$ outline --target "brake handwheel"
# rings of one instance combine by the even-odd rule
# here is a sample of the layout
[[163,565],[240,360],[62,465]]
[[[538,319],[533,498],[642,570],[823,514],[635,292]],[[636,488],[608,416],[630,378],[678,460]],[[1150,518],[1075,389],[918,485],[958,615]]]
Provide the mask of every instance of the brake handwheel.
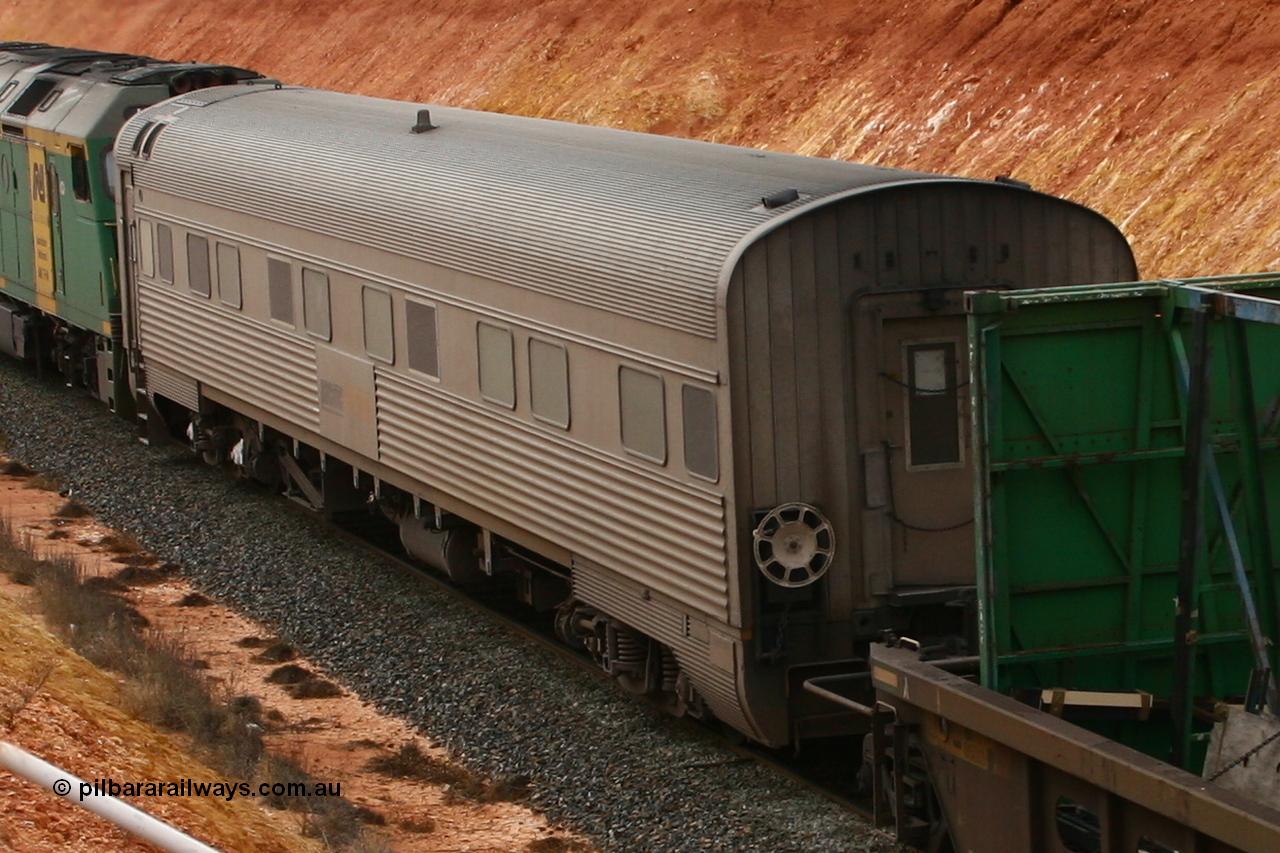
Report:
[[772,510],[762,519],[753,532],[754,557],[758,568],[772,582],[782,587],[799,588],[814,583],[824,575],[830,566],[834,555],[835,539],[833,527],[818,509],[808,504],[793,502],[780,505]]

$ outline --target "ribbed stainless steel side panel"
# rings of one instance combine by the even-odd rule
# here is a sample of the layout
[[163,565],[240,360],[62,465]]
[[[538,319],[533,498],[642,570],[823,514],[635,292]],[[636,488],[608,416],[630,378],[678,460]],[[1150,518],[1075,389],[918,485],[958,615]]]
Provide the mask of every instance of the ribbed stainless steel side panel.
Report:
[[380,460],[430,485],[627,576],[686,605],[724,621],[729,613],[724,502],[720,495],[647,474],[637,466],[565,441],[547,430],[510,418],[490,407],[457,398],[427,383],[418,384],[380,368],[376,373],[376,401]]
[[[796,206],[850,188],[933,176],[608,129],[431,106],[434,131],[411,134],[419,105],[295,88],[258,90],[234,87],[219,100],[198,108],[170,102],[136,116],[117,140],[117,156],[132,165],[136,185],[200,201],[703,336],[716,335],[716,290],[727,258],[746,233]],[[148,159],[137,159],[130,148],[143,123],[168,121]],[[772,209],[761,204],[762,197],[791,187],[802,193],[801,199]]]
[[210,306],[208,300],[200,300],[145,281],[139,285],[140,309],[140,333],[147,365],[159,364],[179,371],[313,431],[318,430],[319,410],[314,348],[307,340]]
[[195,380],[176,371],[157,363],[148,363],[145,368],[146,389],[193,411],[198,407],[199,393],[198,386]]
[[741,729],[750,729],[743,711],[736,682],[736,670],[727,670],[711,662],[709,641],[686,635],[684,615],[651,600],[642,599],[637,589],[591,566],[574,566],[573,585],[575,596],[671,647],[681,667],[689,676],[718,719]]

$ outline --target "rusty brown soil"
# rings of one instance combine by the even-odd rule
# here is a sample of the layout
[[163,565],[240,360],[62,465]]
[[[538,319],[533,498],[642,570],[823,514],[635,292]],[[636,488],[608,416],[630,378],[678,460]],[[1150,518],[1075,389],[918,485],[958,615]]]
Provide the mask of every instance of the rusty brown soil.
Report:
[[[0,515],[41,554],[72,557],[87,575],[116,578],[112,586],[145,620],[152,637],[180,644],[207,675],[214,690],[257,699],[265,711],[267,749],[297,762],[316,781],[340,783],[343,797],[364,811],[370,848],[407,853],[425,851],[585,851],[590,845],[554,826],[519,801],[492,791],[453,762],[446,752],[403,721],[381,713],[346,690],[309,696],[290,689],[286,674],[308,672],[327,682],[321,669],[274,637],[268,629],[197,593],[188,582],[122,536],[88,517],[68,518],[58,512],[66,501],[36,478],[0,473]],[[132,717],[120,694],[119,677],[93,666],[62,643],[37,617],[33,591],[0,573],[0,739],[9,740],[86,779],[110,777],[120,780],[217,780],[223,777],[203,764],[185,737],[156,729]],[[39,851],[153,850],[98,818],[0,770],[0,850]],[[275,811],[242,799],[141,797],[132,803],[223,850],[322,851],[328,848],[317,839],[304,837],[297,813]],[[385,769],[386,761],[411,742],[424,757],[406,770]]]
[[100,0],[8,0],[0,4],[0,36],[242,64],[290,82],[387,97],[428,101],[607,125],[977,177],[1008,174],[1097,208],[1119,223],[1135,245],[1146,276],[1237,272],[1280,267],[1280,146],[1274,140],[1280,114],[1280,4],[1268,1],[1126,0],[701,0],[511,2],[507,0],[222,0],[204,3],[164,0],[122,4]]

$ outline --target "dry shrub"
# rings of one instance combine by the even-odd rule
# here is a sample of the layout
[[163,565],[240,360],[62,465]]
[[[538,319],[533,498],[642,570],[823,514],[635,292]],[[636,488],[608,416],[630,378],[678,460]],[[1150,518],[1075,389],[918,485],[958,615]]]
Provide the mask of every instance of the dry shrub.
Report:
[[55,513],[57,517],[69,519],[75,519],[88,517],[92,515],[92,511],[84,504],[74,499],[67,499],[59,508]]
[[424,753],[414,741],[404,743],[396,752],[374,756],[367,763],[365,768],[389,777],[417,780],[430,784],[447,786],[446,801],[456,802],[461,799],[490,802],[517,800],[527,796],[529,780],[523,777],[511,776],[501,777],[490,782],[460,766]]
[[9,460],[0,465],[0,474],[21,478],[26,478],[34,476],[35,472],[30,468],[20,462],[13,460]]
[[295,664],[288,664],[274,669],[264,680],[269,683],[284,685],[296,685],[313,678],[313,674],[305,668]]
[[40,473],[30,479],[28,485],[33,488],[47,491],[60,492],[62,489],[62,482],[56,477],[46,473]]
[[267,647],[252,659],[257,663],[284,663],[297,657],[297,650],[289,644],[282,641],[277,641]]
[[190,592],[177,602],[177,606],[184,607],[202,607],[211,605],[212,601],[207,597],[200,593],[196,592]]
[[318,677],[311,677],[299,683],[285,686],[286,692],[293,698],[299,700],[333,698],[342,697],[343,691],[334,682]]
[[119,532],[112,532],[103,537],[100,543],[101,547],[110,553],[124,556],[137,554],[143,550],[142,546],[132,534]]
[[437,827],[435,820],[427,815],[419,818],[414,818],[403,820],[398,822],[398,826],[406,831],[418,834],[429,834],[435,831]]

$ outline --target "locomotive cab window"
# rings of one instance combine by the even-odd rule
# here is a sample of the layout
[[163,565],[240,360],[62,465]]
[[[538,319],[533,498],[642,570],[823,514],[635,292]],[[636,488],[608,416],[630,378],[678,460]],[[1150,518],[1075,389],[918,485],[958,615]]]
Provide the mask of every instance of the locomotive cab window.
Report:
[[477,340],[479,355],[479,384],[481,396],[491,402],[514,409],[515,402],[514,348],[512,332],[508,329],[484,323],[477,323]]
[[685,467],[691,474],[714,481],[718,480],[718,458],[716,404],[714,394],[710,389],[685,383],[682,387],[682,425]]
[[188,281],[190,290],[194,293],[207,297],[211,295],[211,282],[209,248],[207,239],[198,235],[188,234],[187,240]]
[[304,326],[308,332],[324,340],[330,340],[332,335],[328,276],[320,272],[304,267],[302,273]]
[[174,283],[174,260],[172,230],[168,225],[157,224],[155,230],[155,240],[157,252],[157,269],[158,277],[166,283],[170,284]]
[[536,418],[563,428],[568,428],[570,419],[569,383],[567,350],[562,346],[530,337],[529,342],[530,401],[532,413]]
[[660,376],[628,367],[621,366],[618,375],[619,387],[621,440],[624,448],[660,464],[665,464],[667,453],[664,382]]
[[437,316],[435,306],[411,301],[406,301],[407,354],[409,368],[436,378],[439,378]]
[[267,261],[268,281],[269,312],[272,319],[295,326],[293,299],[292,268],[290,263],[281,259],[268,257]]
[[906,374],[908,463],[909,468],[949,467],[962,464],[959,402],[957,376],[957,344],[952,341],[905,344],[904,350]]
[[88,162],[84,148],[77,146],[70,146],[73,194],[77,200],[87,202],[91,201],[91,194]]
[[243,303],[241,273],[239,252],[237,247],[218,242],[217,247],[217,274],[220,299],[222,303],[235,308],[241,308]]
[[47,78],[35,78],[15,100],[12,106],[6,112],[11,115],[22,116],[28,116],[35,108],[49,97],[51,92],[57,88],[57,81]]
[[374,358],[389,363],[394,363],[394,346],[391,296],[388,292],[365,285],[362,289],[363,323],[365,348],[368,354]]

